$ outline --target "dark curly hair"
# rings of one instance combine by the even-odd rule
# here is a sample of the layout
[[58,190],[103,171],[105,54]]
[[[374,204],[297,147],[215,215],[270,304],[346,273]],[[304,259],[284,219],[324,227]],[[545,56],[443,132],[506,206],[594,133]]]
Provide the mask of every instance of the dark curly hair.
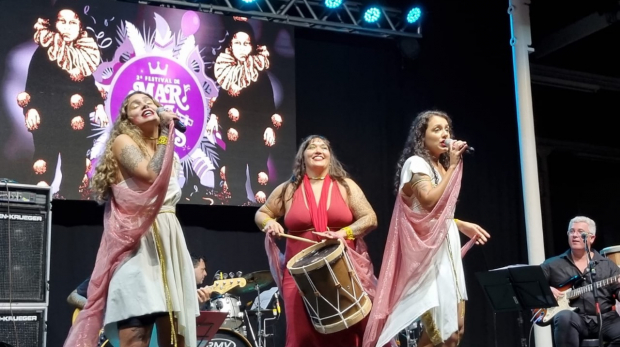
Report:
[[[437,110],[430,110],[419,113],[413,121],[409,131],[409,135],[407,139],[403,150],[397,163],[395,176],[394,180],[395,194],[397,194],[400,186],[400,176],[403,165],[409,157],[416,155],[422,157],[432,168],[431,160],[431,156],[428,150],[425,146],[425,135],[429,121],[434,116],[438,116],[444,118],[448,123],[450,130],[450,137],[454,136],[451,119],[445,112]],[[442,153],[439,158],[439,162],[443,167],[447,169],[449,165],[449,157],[448,153]],[[435,182],[438,178],[433,170],[434,178]]]
[[[286,194],[290,186],[294,187],[291,192],[295,192],[299,187],[303,181],[303,177],[306,173],[306,166],[304,156],[304,152],[314,139],[320,139],[326,144],[330,154],[330,161],[328,174],[333,179],[346,188],[347,194],[350,194],[350,189],[345,179],[349,177],[349,175],[335,155],[332,149],[330,142],[325,137],[318,135],[312,135],[305,138],[300,145],[294,160],[293,169],[293,175],[283,188],[279,198],[280,208],[283,212],[286,199]],[[289,198],[292,198],[292,194]]]

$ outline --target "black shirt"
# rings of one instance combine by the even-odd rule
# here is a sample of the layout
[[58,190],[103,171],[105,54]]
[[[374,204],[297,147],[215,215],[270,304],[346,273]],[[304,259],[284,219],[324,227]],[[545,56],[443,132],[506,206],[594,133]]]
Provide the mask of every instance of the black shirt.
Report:
[[[569,249],[564,253],[558,256],[547,259],[541,266],[545,275],[549,282],[550,286],[558,288],[572,277],[577,276],[579,277],[572,287],[577,288],[582,287],[591,283],[587,269],[582,273],[574,263]],[[614,276],[620,276],[620,268],[613,262],[607,258],[601,256],[596,250],[592,250],[594,255],[592,260],[595,262],[595,273],[592,280],[596,283]],[[620,285],[617,281],[597,289],[598,299],[602,313],[609,312],[616,303],[615,299],[620,293]],[[578,308],[578,313],[589,315],[596,315],[594,295],[589,291],[571,301],[571,306]]]

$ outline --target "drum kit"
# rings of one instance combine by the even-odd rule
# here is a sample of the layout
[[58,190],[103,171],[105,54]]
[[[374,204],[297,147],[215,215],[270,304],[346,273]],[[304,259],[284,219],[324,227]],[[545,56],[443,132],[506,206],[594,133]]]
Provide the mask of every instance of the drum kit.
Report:
[[[273,279],[269,271],[258,271],[241,276],[241,272],[227,274],[218,272],[213,288],[213,293],[205,311],[214,311],[226,313],[226,317],[214,337],[209,341],[199,341],[198,346],[213,347],[217,346],[236,347],[266,347],[266,340],[273,335],[266,332],[266,323],[278,319],[280,314],[279,309],[267,310],[263,309],[260,302],[261,294],[269,285],[273,283]],[[245,309],[246,305],[242,305],[241,295],[257,293],[258,306],[256,310]],[[216,285],[218,282],[233,283],[237,284],[229,288],[221,289]],[[256,317],[257,327],[256,334],[250,320],[250,316]],[[264,319],[265,314],[271,316]],[[251,344],[249,339],[253,340]]]

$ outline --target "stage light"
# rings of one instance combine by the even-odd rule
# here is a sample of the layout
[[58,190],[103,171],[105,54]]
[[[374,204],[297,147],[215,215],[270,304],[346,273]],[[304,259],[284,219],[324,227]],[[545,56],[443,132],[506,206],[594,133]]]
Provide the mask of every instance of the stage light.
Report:
[[378,7],[374,6],[371,6],[365,11],[363,19],[368,23],[374,23],[378,21],[380,19],[381,15],[381,11]]
[[247,4],[253,3],[256,1],[254,0],[243,0],[241,1]]
[[342,4],[342,0],[325,0],[325,6],[330,9],[334,9],[338,7]]
[[420,18],[422,14],[422,12],[420,8],[418,7],[413,7],[408,13],[406,19],[407,23],[412,24],[418,21]]

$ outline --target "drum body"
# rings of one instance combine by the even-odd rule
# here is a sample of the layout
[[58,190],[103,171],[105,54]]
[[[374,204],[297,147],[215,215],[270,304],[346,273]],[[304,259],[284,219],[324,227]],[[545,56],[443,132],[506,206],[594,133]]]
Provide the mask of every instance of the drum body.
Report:
[[602,249],[600,252],[601,255],[608,258],[618,265],[619,267],[620,265],[620,246],[613,246]]
[[227,329],[219,329],[213,339],[209,341],[199,340],[198,343],[198,347],[217,347],[221,346],[230,347],[252,347],[251,343],[242,335],[234,331]]
[[224,294],[210,300],[210,306],[207,311],[213,311],[226,312],[228,315],[221,327],[229,329],[235,329],[239,327],[243,324],[243,313],[240,308],[240,303],[239,299],[235,297],[228,294]]
[[369,313],[372,307],[371,301],[361,285],[356,273],[348,256],[343,242],[339,240],[330,240],[308,247],[289,260],[287,267],[297,286],[313,325],[318,332],[328,334],[346,329],[364,319]]

